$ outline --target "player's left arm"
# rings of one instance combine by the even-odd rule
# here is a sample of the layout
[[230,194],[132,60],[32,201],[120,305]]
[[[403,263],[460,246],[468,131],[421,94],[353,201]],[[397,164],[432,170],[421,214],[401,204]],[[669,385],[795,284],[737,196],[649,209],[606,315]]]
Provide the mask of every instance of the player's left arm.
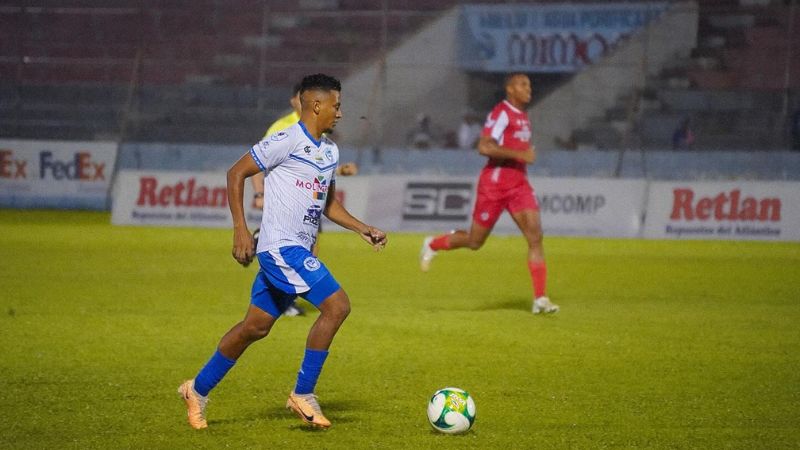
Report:
[[336,198],[335,193],[335,182],[329,186],[328,195],[324,212],[325,216],[338,225],[357,233],[377,251],[385,247],[388,241],[386,233],[379,229],[365,224],[350,214]]

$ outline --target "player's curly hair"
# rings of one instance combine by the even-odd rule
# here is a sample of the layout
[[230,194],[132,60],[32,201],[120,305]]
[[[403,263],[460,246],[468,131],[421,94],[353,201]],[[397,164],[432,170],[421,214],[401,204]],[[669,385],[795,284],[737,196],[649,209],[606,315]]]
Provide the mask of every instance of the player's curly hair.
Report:
[[300,83],[300,93],[310,90],[341,91],[341,84],[339,80],[334,77],[320,73],[316,74],[305,76]]

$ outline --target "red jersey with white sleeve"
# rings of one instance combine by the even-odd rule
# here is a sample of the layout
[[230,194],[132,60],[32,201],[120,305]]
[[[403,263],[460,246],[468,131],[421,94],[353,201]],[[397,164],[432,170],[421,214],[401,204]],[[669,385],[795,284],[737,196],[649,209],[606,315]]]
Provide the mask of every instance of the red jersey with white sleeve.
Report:
[[[525,209],[539,210],[538,202],[527,178],[527,164],[520,160],[490,158],[481,172],[478,184],[477,196],[473,219],[484,227],[493,227],[503,210],[507,210],[511,213]],[[493,138],[501,146],[522,153],[530,147],[531,125],[526,111],[518,109],[505,99],[497,104],[487,117],[481,136]]]
[[[527,112],[514,107],[510,102],[504,100],[495,106],[486,119],[481,135],[491,137],[497,141],[500,146],[523,152],[530,148],[531,130],[530,121]],[[524,172],[526,171],[526,164],[521,161],[495,159],[489,158],[486,168],[501,167]]]

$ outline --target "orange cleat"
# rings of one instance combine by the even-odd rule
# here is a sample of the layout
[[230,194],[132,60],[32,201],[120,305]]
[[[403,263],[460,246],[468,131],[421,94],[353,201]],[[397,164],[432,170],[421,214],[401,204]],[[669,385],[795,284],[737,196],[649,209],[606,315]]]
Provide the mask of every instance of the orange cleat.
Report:
[[294,412],[306,423],[319,428],[326,429],[330,427],[331,423],[322,413],[315,394],[307,394],[301,395],[291,392],[287,401],[286,407]]
[[186,404],[188,420],[189,424],[195,429],[203,429],[208,427],[205,415],[205,408],[209,398],[199,395],[194,389],[194,380],[190,379],[185,381],[178,389],[178,393],[182,396]]

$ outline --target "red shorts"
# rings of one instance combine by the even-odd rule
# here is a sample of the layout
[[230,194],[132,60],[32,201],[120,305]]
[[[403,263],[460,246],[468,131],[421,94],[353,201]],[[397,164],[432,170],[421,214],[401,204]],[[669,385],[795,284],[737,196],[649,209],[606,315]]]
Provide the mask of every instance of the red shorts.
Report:
[[510,176],[505,170],[498,176],[493,177],[494,170],[484,170],[479,179],[477,191],[477,197],[473,213],[473,220],[483,227],[492,228],[504,210],[508,210],[511,214],[523,210],[539,211],[539,204],[534,191],[524,174]]

